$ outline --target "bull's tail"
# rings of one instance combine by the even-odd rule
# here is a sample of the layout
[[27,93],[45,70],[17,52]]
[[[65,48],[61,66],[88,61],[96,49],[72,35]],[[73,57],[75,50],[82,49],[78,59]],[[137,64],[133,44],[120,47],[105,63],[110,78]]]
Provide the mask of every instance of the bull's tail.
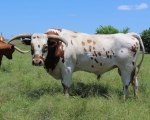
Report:
[[[144,59],[145,50],[142,39],[141,38],[137,33],[127,33],[139,40],[142,50],[142,58],[140,62],[136,67],[138,68],[136,68],[139,72],[139,70]],[[137,52],[133,60],[133,62],[135,62],[138,56],[138,52]]]
[[[130,81],[134,87],[134,95],[137,95],[137,91],[138,91],[137,87],[138,85],[137,76],[140,69],[142,63],[144,59],[145,49],[141,38],[138,34],[134,33],[127,33],[129,34],[135,38],[138,39],[142,49],[142,59],[141,60],[137,66],[135,66],[134,70],[132,72],[131,77],[131,81]],[[138,56],[139,52],[138,51],[135,55],[134,59],[133,60],[134,64]]]

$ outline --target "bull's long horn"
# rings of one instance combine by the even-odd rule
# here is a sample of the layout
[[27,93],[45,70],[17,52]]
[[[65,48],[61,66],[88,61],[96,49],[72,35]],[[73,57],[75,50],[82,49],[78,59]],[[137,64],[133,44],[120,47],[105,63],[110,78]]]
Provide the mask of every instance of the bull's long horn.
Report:
[[30,50],[26,51],[20,50],[18,47],[14,46],[15,50],[16,50],[21,53],[26,53],[30,52]]
[[23,38],[31,38],[32,34],[28,34],[27,33],[23,34],[20,34],[15,36],[10,39],[9,40],[7,43],[7,44],[16,39]]
[[66,46],[68,46],[68,42],[66,41],[67,40],[62,37],[55,35],[48,35],[47,34],[48,38],[53,38],[58,39],[64,43],[65,43]]

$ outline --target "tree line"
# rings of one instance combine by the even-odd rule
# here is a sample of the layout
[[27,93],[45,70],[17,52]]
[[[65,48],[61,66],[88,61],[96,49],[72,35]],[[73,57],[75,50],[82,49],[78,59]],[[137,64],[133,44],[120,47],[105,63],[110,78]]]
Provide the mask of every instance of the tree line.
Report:
[[[130,28],[127,27],[121,30],[119,30],[116,28],[110,25],[106,26],[101,26],[100,24],[100,27],[96,29],[96,33],[94,34],[108,34],[123,33],[128,33],[130,29]],[[150,54],[150,28],[149,28],[145,30],[144,30],[140,33],[139,34],[141,37],[142,38],[146,53]]]

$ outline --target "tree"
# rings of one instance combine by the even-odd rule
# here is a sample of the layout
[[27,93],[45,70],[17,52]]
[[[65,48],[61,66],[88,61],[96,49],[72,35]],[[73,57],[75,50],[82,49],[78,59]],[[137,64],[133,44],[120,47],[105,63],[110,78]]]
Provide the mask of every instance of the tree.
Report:
[[143,30],[141,34],[140,32],[141,39],[142,38],[145,49],[146,52],[150,54],[150,27],[149,29]]
[[130,28],[127,28],[129,27],[122,29],[124,30],[119,30],[116,28],[115,28],[112,26],[111,25],[105,26],[104,27],[100,25],[100,27],[96,29],[96,34],[109,34],[122,33],[128,33]]

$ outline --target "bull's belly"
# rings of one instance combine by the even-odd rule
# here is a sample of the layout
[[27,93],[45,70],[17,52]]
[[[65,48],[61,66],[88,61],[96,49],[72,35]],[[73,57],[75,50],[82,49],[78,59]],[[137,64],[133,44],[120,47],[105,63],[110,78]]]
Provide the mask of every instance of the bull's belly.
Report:
[[102,74],[110,70],[111,70],[116,67],[115,63],[111,60],[111,61],[107,59],[103,58],[104,59],[94,59],[94,57],[91,61],[91,57],[90,59],[88,59],[85,61],[81,61],[77,63],[75,67],[75,71],[78,71],[79,70],[93,73],[98,74]]

